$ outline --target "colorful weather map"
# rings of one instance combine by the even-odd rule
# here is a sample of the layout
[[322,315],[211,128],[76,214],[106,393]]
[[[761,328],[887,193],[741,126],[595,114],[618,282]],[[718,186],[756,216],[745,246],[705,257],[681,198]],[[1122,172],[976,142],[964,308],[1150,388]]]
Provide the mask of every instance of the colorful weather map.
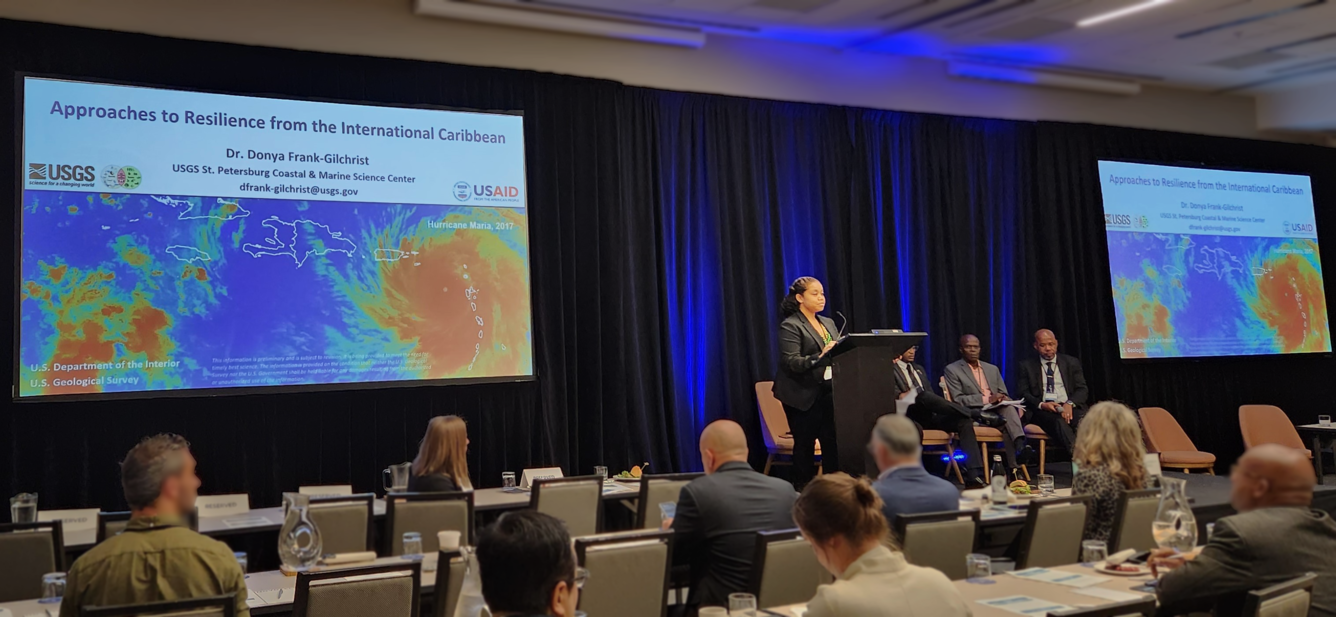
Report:
[[533,374],[530,290],[526,218],[523,208],[418,205],[140,194],[116,194],[31,189],[23,192],[19,396],[525,376]]
[[1191,235],[1170,233],[1111,231],[1107,232],[1119,338],[1124,358],[1271,354],[1331,351],[1328,317],[1317,240],[1305,238]]

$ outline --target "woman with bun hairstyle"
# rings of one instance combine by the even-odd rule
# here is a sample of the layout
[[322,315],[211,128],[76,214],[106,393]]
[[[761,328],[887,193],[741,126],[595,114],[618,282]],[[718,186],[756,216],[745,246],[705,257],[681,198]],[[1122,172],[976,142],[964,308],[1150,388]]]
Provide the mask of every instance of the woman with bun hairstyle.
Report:
[[969,604],[946,576],[937,570],[908,564],[902,553],[890,546],[887,522],[882,513],[882,501],[866,479],[855,479],[843,473],[818,476],[806,486],[793,507],[794,520],[813,548],[819,562],[837,578],[833,584],[820,586],[807,607],[807,617],[963,617],[972,615]]
[[773,394],[783,405],[793,440],[792,482],[799,491],[815,476],[815,442],[821,440],[823,473],[833,473],[839,470],[835,428],[829,351],[834,347],[838,331],[833,320],[817,314],[825,308],[826,300],[822,284],[814,277],[800,277],[791,284],[779,307],[783,318],[779,328],[779,364],[772,389]]

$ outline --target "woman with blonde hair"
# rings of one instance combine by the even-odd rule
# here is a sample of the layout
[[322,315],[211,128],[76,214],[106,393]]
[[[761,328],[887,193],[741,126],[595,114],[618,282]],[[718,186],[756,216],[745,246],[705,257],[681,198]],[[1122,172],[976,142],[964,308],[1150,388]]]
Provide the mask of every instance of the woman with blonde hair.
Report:
[[958,617],[972,615],[968,603],[945,575],[936,570],[908,564],[903,554],[889,547],[887,522],[882,513],[882,500],[866,479],[855,479],[843,473],[821,475],[808,483],[793,506],[794,521],[811,544],[819,562],[837,578],[833,584],[820,586],[815,597],[808,603],[806,615],[810,617]]
[[412,463],[408,488],[409,492],[446,492],[472,489],[466,457],[469,442],[465,422],[459,416],[449,415],[432,418],[429,422],[426,433],[420,444],[419,452]]
[[1072,494],[1077,495],[1089,495],[1093,497],[1091,514],[1088,519],[1084,539],[1108,541],[1113,527],[1117,507],[1125,491],[1145,488],[1146,482],[1144,459],[1145,452],[1140,426],[1132,410],[1120,403],[1107,401],[1097,404],[1089,410],[1081,422],[1074,447],[1073,458],[1078,469],[1073,481]]

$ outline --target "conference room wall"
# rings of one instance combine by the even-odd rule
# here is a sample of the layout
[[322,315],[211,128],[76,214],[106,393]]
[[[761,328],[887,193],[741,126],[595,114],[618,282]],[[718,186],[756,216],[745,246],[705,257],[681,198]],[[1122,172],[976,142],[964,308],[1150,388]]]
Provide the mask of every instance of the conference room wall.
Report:
[[[1055,327],[1066,349],[1086,359],[1096,397],[1117,396],[1135,404],[1163,404],[1178,414],[1203,449],[1217,451],[1225,465],[1240,451],[1234,409],[1243,402],[1277,402],[1301,420],[1318,413],[1325,394],[1276,384],[1319,384],[1333,372],[1331,358],[1277,358],[1125,365],[1117,360],[1094,156],[1204,161],[1313,174],[1322,238],[1330,242],[1333,151],[1314,147],[1093,126],[992,120],[669,92],[551,74],[208,43],[0,20],[0,68],[239,92],[525,111],[526,119],[535,309],[537,383],[170,399],[9,405],[0,429],[0,493],[38,490],[44,507],[121,506],[115,461],[141,436],[170,429],[194,441],[207,493],[248,491],[255,505],[277,505],[280,492],[307,483],[352,483],[359,492],[376,488],[382,466],[411,458],[428,418],[445,412],[469,421],[474,485],[495,486],[501,471],[554,463],[576,473],[604,463],[615,470],[648,460],[660,472],[698,469],[696,434],[712,418],[733,417],[747,428],[758,463],[763,456],[752,385],[773,375],[778,297],[789,280],[804,273],[821,277],[853,330],[895,326],[929,331],[923,358],[934,375],[955,356],[955,337],[969,331],[983,338],[987,357],[1010,372],[1036,326]],[[14,116],[12,83],[0,83],[0,116]],[[0,174],[0,195],[14,195],[13,174]],[[13,150],[4,149],[0,168],[14,169]],[[0,267],[14,267],[7,251]]]
[[629,85],[760,98],[1011,119],[1085,122],[1241,137],[1266,137],[1289,140],[1310,138],[1302,135],[1258,132],[1253,97],[1246,95],[1227,95],[1158,86],[1151,80],[1141,95],[1126,97],[950,78],[941,59],[852,51],[795,43],[711,34],[705,49],[691,50],[631,42],[484,25],[413,15],[411,0],[235,0],[219,3],[166,0],[119,0],[113,3],[84,0],[0,0],[0,17],[244,44],[534,70],[615,80]]

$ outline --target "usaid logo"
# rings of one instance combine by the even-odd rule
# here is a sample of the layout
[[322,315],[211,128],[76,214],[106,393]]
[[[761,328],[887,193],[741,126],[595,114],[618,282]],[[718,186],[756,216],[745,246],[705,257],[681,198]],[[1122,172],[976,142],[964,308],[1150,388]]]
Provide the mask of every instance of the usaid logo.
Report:
[[455,198],[460,201],[468,201],[471,196],[471,187],[469,183],[461,181],[454,184],[453,189]]
[[460,201],[468,201],[474,198],[478,201],[495,203],[518,202],[521,194],[520,189],[515,186],[476,184],[460,181],[453,185],[454,196]]
[[1291,223],[1285,220],[1282,225],[1285,235],[1308,235],[1315,234],[1315,225],[1312,223]]

